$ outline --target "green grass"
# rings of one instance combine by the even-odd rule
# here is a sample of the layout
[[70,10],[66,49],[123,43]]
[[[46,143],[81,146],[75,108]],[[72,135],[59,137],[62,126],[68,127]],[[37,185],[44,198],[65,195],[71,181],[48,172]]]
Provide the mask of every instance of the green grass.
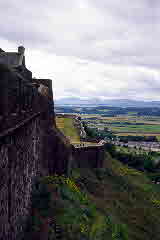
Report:
[[[53,239],[54,234],[54,230],[45,223],[47,219],[52,217],[56,219],[56,223],[60,225],[63,230],[63,240],[80,240],[85,237],[89,240],[103,240],[107,239],[114,240],[118,239],[127,240],[126,234],[127,235],[124,224],[115,223],[113,219],[107,213],[103,214],[96,206],[93,200],[89,197],[88,190],[84,190],[84,186],[78,187],[76,183],[81,176],[80,172],[76,170],[73,174],[71,178],[67,178],[63,176],[48,176],[41,178],[38,182],[39,186],[39,190],[34,191],[32,198],[32,207],[35,211],[30,221],[30,226],[28,238],[32,239],[33,234],[43,234],[45,231],[49,238],[45,239]],[[55,204],[54,195],[54,189],[56,185],[58,188],[58,198]],[[121,235],[124,238],[116,238]],[[95,180],[93,179],[95,183],[96,184]]]
[[71,118],[58,118],[57,116],[56,120],[56,124],[58,128],[62,131],[65,136],[69,138],[71,143],[79,143],[80,141],[80,136],[78,130],[75,126],[75,120]]

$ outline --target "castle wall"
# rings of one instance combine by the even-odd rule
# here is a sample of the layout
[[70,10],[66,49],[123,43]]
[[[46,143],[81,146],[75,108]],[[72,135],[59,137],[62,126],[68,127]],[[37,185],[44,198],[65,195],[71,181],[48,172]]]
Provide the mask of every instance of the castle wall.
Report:
[[103,167],[104,153],[104,146],[86,146],[88,147],[74,148],[74,146],[72,152],[73,150],[74,161],[76,162],[73,162],[74,165],[79,168],[101,168]]
[[51,175],[55,173],[60,174],[67,174],[67,168],[71,152],[70,145],[66,145],[65,139],[56,128],[52,105],[53,101],[51,89],[50,88],[48,96],[43,96],[31,82],[23,80],[20,75],[16,73],[4,65],[0,65],[0,118],[1,122],[0,129],[0,210],[0,240],[17,240],[22,239],[22,237],[27,218],[30,212],[30,199],[35,177],[42,176]]
[[0,200],[1,204],[0,213],[0,239],[9,240],[16,240],[21,239],[21,233],[23,233],[27,217],[30,212],[30,197],[35,177],[42,176],[51,175],[55,173],[60,174],[67,174],[67,168],[71,152],[70,146],[66,146],[63,138],[55,128],[49,132],[45,126],[47,122],[42,117],[42,115],[38,114],[23,125],[14,130],[9,134],[2,136],[0,140],[0,175],[1,179],[0,190]]
[[23,232],[23,225],[25,222],[29,212],[30,202],[30,196],[32,188],[34,177],[47,174],[47,164],[42,163],[41,154],[43,150],[41,143],[43,135],[42,131],[40,127],[40,116],[35,116],[37,117],[31,120],[26,124],[22,127],[14,130],[11,134],[1,137],[0,142],[0,174],[2,179],[0,193],[1,206],[0,215],[4,222],[0,226],[0,239],[11,240],[15,240],[19,239],[20,233]]

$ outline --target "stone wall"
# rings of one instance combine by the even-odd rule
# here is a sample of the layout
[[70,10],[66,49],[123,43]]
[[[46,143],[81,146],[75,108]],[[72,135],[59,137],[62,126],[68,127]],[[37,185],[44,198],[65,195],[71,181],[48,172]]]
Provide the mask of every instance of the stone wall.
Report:
[[74,161],[72,167],[85,168],[101,168],[103,167],[104,153],[104,146],[88,146],[86,147],[78,148],[74,148],[74,146],[72,150],[73,152]]
[[[0,240],[18,240],[22,238],[27,218],[30,212],[30,200],[32,188],[35,178],[39,176],[51,175],[55,173],[60,174],[67,174],[68,170],[68,166],[72,153],[70,144],[68,143],[66,139],[56,128],[54,116],[52,86],[51,80],[41,80],[37,83],[23,78],[17,70],[13,70],[4,65],[0,65],[0,125],[0,195]],[[41,82],[49,88],[49,95],[45,96],[38,92],[38,88],[34,85]]]
[[38,114],[10,133],[0,137],[0,175],[1,179],[0,188],[0,201],[1,205],[0,212],[0,239],[9,240],[16,240],[21,239],[21,233],[22,233],[28,216],[30,211],[30,197],[35,177],[40,176],[51,175],[55,173],[60,174],[67,174],[68,164],[71,157],[71,148],[64,139],[60,132],[55,128],[49,130],[46,126],[47,121],[43,118],[41,114]]
[[11,134],[1,137],[0,142],[0,173],[1,177],[0,196],[1,207],[0,212],[0,216],[2,221],[0,227],[0,239],[10,240],[15,239],[19,239],[20,233],[23,232],[23,224],[27,218],[29,209],[30,201],[30,195],[34,178],[39,175],[43,175],[48,173],[47,168],[47,163],[40,161],[41,157],[42,148],[41,144],[42,140],[42,134],[40,126],[40,118],[41,117],[37,116],[32,119],[23,126],[14,130]]

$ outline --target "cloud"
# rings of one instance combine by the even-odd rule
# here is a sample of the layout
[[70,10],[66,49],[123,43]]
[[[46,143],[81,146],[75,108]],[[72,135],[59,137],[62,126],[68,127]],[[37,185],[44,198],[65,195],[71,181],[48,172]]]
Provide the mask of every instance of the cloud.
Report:
[[110,1],[102,0],[58,0],[34,1],[30,0],[17,2],[17,0],[6,0],[0,2],[0,27],[1,31],[0,40],[1,47],[5,50],[15,51],[18,45],[23,44],[26,48],[26,61],[29,68],[33,71],[35,76],[40,77],[48,77],[53,79],[54,96],[59,97],[69,95],[85,97],[86,96],[93,97],[95,96],[144,99],[160,99],[159,94],[160,86],[159,82],[160,72],[160,46],[159,44],[160,32],[159,26],[160,22],[160,17],[159,13],[160,3],[158,0],[136,0],[132,1],[126,0],[114,0]]

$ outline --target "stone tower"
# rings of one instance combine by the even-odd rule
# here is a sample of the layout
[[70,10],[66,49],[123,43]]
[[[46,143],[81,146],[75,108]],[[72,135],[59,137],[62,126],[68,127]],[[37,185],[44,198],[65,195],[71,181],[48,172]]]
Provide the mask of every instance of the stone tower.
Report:
[[20,57],[20,61],[21,61],[23,66],[25,66],[25,58],[24,54],[25,52],[25,48],[23,46],[19,46],[18,48],[18,52],[21,56]]
[[20,54],[24,55],[25,49],[23,46],[19,46],[18,49],[18,53],[20,53]]

